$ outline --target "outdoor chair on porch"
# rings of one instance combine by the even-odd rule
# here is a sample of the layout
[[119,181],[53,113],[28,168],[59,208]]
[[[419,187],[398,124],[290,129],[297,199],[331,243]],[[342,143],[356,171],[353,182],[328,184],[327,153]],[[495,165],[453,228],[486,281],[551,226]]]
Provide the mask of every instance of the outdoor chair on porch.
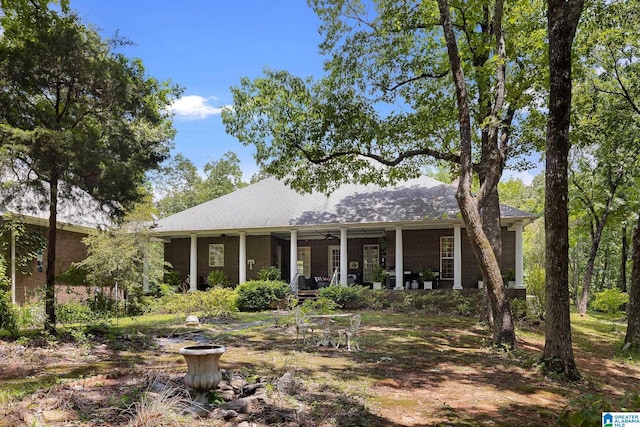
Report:
[[342,336],[344,336],[346,341],[347,349],[349,351],[351,351],[351,346],[352,338],[354,343],[357,350],[360,350],[358,343],[358,331],[360,327],[361,321],[361,315],[357,314],[350,318],[350,327],[347,329],[342,329],[338,330],[338,337],[336,345],[336,348],[339,348]]
[[304,345],[306,343],[306,339],[307,331],[313,332],[314,324],[310,323],[306,316],[299,307],[295,311],[296,333],[296,338],[293,344],[297,343],[300,334],[302,334],[302,341]]

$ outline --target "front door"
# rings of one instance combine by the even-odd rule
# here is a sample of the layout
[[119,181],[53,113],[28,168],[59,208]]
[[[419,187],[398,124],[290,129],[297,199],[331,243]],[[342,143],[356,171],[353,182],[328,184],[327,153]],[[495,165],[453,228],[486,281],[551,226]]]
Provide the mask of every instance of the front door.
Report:
[[329,277],[332,277],[334,272],[340,270],[340,246],[334,245],[336,246],[328,246],[328,273]]

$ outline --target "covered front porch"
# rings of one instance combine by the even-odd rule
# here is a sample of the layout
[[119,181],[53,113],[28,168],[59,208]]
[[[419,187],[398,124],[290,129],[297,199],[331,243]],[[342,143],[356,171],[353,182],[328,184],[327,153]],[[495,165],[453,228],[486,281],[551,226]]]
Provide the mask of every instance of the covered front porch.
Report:
[[[420,272],[427,268],[439,274],[438,288],[461,289],[478,288],[480,270],[467,238],[461,221],[453,221],[428,227],[411,224],[387,224],[383,227],[364,227],[358,224],[342,226],[338,228],[306,228],[302,227],[268,230],[227,230],[221,234],[190,233],[189,237],[171,239],[165,247],[169,255],[166,259],[183,272],[188,271],[189,289],[196,290],[210,271],[217,269],[224,271],[232,282],[240,284],[256,277],[261,269],[275,265],[281,272],[282,278],[297,287],[299,277],[325,282],[333,276],[334,282],[344,285],[355,283],[371,285],[373,268],[380,264],[392,277],[386,286],[404,288],[419,276]],[[515,277],[515,287],[523,289],[523,254],[522,245],[523,221],[503,225],[503,252],[502,267],[503,275],[509,273]],[[398,270],[403,272],[402,279],[396,279]],[[188,242],[188,260],[183,256]]]

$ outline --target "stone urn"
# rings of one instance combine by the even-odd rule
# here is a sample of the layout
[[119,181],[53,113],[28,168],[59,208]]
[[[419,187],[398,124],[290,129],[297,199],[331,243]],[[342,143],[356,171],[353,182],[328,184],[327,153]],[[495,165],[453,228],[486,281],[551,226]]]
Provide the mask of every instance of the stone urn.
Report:
[[221,345],[194,345],[181,348],[179,351],[186,360],[188,371],[184,379],[187,386],[194,390],[193,400],[202,404],[208,404],[207,393],[211,390],[216,388],[222,377],[218,364],[221,356],[227,349]]

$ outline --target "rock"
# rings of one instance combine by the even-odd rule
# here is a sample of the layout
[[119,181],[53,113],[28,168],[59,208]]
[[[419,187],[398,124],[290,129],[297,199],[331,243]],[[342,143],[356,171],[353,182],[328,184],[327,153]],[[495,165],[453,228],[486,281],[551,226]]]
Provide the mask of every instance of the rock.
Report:
[[166,384],[159,382],[155,382],[149,387],[149,391],[152,392],[156,393],[160,393],[164,392],[167,388],[168,387]]
[[251,427],[249,422],[247,421],[243,421],[238,424],[238,427]]
[[292,375],[287,371],[278,381],[277,386],[278,391],[285,394],[291,395],[295,394],[296,384],[294,379]]
[[22,410],[19,412],[19,416],[27,425],[34,426],[38,425],[37,418],[32,414],[26,410]]
[[200,322],[197,316],[193,315],[189,315],[185,320],[185,325],[190,326],[195,326],[199,324]]
[[238,377],[236,376],[235,378],[234,376],[230,382],[230,384],[234,389],[241,390],[246,385],[246,381],[242,377]]
[[229,401],[234,399],[236,395],[234,391],[232,390],[219,390],[217,393],[217,395],[221,398],[226,401]]
[[243,398],[234,400],[218,405],[217,409],[231,410],[235,411],[239,413],[249,413],[250,410],[251,400]]
[[79,419],[77,415],[74,411],[64,410],[46,410],[42,412],[42,416],[45,423],[62,422],[78,420]]
[[245,386],[243,391],[245,396],[251,395],[257,392],[258,389],[264,389],[266,384],[262,383],[255,383],[253,384],[249,384]]

